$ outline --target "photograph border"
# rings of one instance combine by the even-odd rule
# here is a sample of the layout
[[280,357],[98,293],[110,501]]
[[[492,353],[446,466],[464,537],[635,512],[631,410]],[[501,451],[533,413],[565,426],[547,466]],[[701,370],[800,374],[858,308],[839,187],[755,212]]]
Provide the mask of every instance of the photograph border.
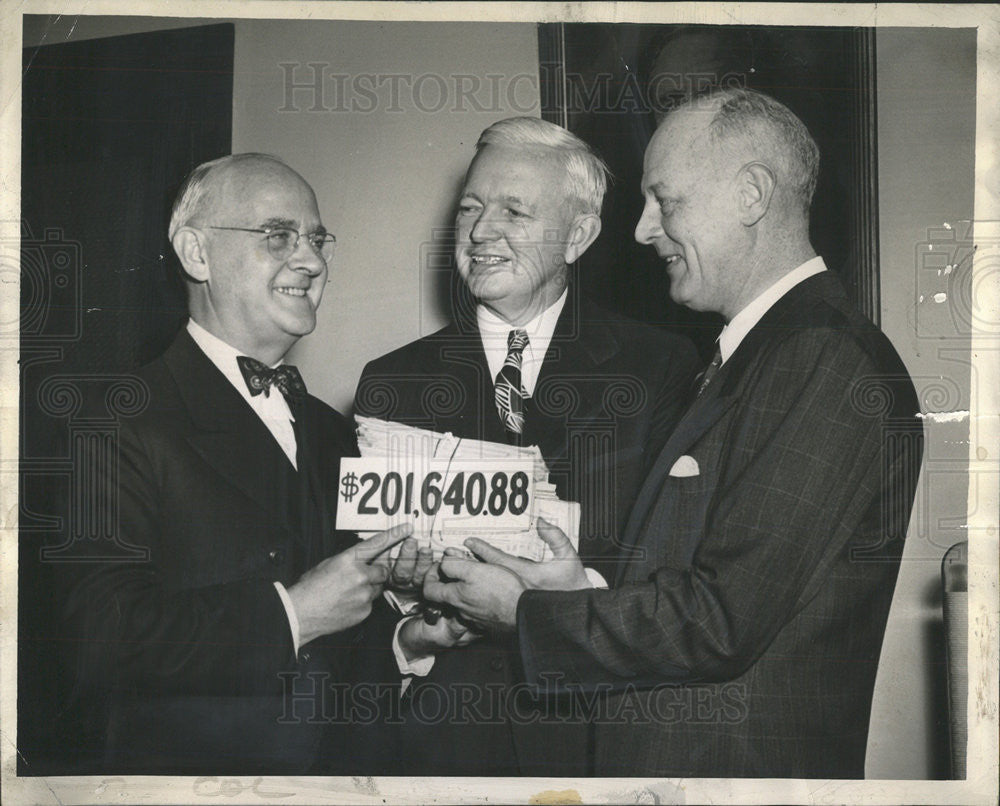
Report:
[[[0,486],[0,613],[0,720],[2,727],[3,800],[8,803],[186,803],[190,802],[348,804],[417,803],[870,803],[982,804],[996,803],[998,767],[998,457],[1000,434],[1000,341],[995,333],[972,330],[970,361],[974,377],[969,450],[969,701],[968,778],[963,781],[700,779],[385,778],[129,776],[17,777],[17,686],[18,340],[5,336],[0,351]],[[973,286],[997,294],[983,306],[1000,322],[1000,279],[996,278],[1000,243],[1000,172],[996,150],[1000,126],[1000,11],[990,4],[939,4],[531,3],[492,4],[488,3],[197,2],[27,1],[0,8],[0,41],[4,42],[0,85],[0,235],[10,242],[19,241],[22,16],[27,14],[100,15],[213,18],[518,22],[711,23],[715,24],[904,27],[973,27],[977,29],[975,239],[988,245],[973,259]],[[3,266],[0,322],[17,323],[19,316],[19,274]]]

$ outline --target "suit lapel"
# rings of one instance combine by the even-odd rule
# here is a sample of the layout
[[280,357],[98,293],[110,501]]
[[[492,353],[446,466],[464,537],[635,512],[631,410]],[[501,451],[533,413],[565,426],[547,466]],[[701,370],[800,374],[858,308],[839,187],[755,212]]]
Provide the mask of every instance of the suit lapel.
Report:
[[[703,395],[694,402],[672,433],[651,469],[637,496],[624,532],[622,558],[627,560],[631,555],[628,550],[639,542],[639,533],[649,511],[659,497],[664,480],[676,461],[690,449],[712,426],[716,424],[739,397],[733,394],[725,395],[712,393],[710,386]],[[627,566],[623,561],[618,568],[618,581],[620,582]]]
[[180,396],[195,426],[194,430],[187,438],[192,449],[222,477],[244,494],[250,503],[260,508],[272,518],[288,524],[287,492],[288,478],[294,479],[294,472],[286,456],[268,429],[226,378],[204,354],[184,329],[163,359],[176,380]]
[[506,441],[505,432],[495,405],[494,383],[477,325],[465,326],[452,325],[444,336],[438,353],[432,356],[430,365],[424,368],[429,377],[440,375],[443,366],[451,378],[458,381],[466,396],[465,402],[451,416],[434,418],[438,430],[449,431],[460,437],[471,437],[482,440],[502,443]]
[[612,359],[621,350],[616,335],[600,321],[599,315],[589,302],[571,291],[559,317],[537,379],[533,399],[548,396],[546,390],[556,393],[555,385],[565,383],[574,387],[570,399],[576,403],[569,411],[557,414],[550,405],[541,405],[540,401],[530,403],[525,426],[525,444],[538,444],[548,459],[562,459],[566,453],[566,420],[586,421],[602,419],[603,395],[588,388],[586,394],[580,394],[579,385],[603,384],[597,374],[598,368]]
[[[336,493],[340,461],[332,461],[334,457],[357,455],[356,446],[343,444],[332,434],[326,432],[322,427],[324,420],[319,404],[314,398],[307,398],[294,409],[296,434],[298,449],[297,453],[299,509],[301,520],[301,533],[305,542],[305,567],[312,567],[329,554],[342,551],[355,541],[354,534],[336,532]],[[331,461],[323,462],[322,457],[329,457]]]
[[[624,534],[624,543],[627,549],[639,543],[641,529],[649,510],[656,502],[665,478],[673,464],[683,455],[713,426],[743,394],[744,380],[755,365],[765,359],[770,343],[790,332],[809,325],[813,301],[847,298],[839,279],[829,270],[808,278],[795,286],[776,302],[742,340],[738,348],[722,366],[703,394],[693,402],[669,438],[647,477],[637,497]],[[626,549],[618,569],[618,583],[622,581],[629,553]]]

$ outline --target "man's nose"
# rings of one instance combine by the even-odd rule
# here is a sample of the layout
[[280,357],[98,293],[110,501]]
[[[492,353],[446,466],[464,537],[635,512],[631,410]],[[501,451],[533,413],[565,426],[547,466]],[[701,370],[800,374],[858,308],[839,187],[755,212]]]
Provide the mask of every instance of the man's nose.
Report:
[[651,244],[657,238],[663,235],[663,231],[661,226],[658,208],[656,204],[652,202],[646,202],[643,211],[637,224],[634,233],[635,240],[641,244]]
[[498,223],[484,212],[479,215],[474,223],[470,232],[470,239],[474,242],[486,242],[496,240],[499,236],[499,230]]
[[314,247],[308,238],[301,236],[293,253],[289,260],[289,264],[292,269],[304,272],[312,276],[316,276],[326,269],[327,265],[323,257]]

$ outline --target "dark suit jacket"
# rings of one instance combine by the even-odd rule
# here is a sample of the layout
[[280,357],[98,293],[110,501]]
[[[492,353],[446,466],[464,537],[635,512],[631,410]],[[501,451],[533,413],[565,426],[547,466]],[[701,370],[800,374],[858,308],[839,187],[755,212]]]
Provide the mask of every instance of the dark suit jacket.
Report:
[[[620,534],[647,466],[685,406],[697,362],[690,343],[608,312],[571,294],[560,316],[531,400],[527,404],[523,445],[539,445],[561,498],[582,503],[580,553],[611,582],[620,549]],[[404,703],[400,774],[582,775],[589,773],[587,724],[567,718],[562,704],[540,699],[514,683],[521,679],[516,648],[508,639],[483,639],[467,647],[439,654],[429,678],[414,684]],[[356,396],[356,412],[471,438],[505,442],[504,430],[494,404],[494,386],[475,321],[460,321],[371,362],[363,372]]]
[[340,456],[357,454],[352,427],[336,412],[310,395],[297,410],[298,473],[266,427],[184,330],[164,355],[136,373],[148,393],[148,405],[135,417],[121,420],[117,476],[98,479],[109,506],[119,507],[117,539],[146,550],[146,560],[78,565],[67,612],[78,646],[79,694],[108,700],[105,772],[194,773],[304,772],[313,763],[324,727],[319,699],[324,681],[342,680],[348,672],[348,649],[360,640],[360,629],[311,642],[295,656],[287,616],[272,582],[292,585],[304,570],[351,545],[357,536],[335,531],[335,492]]
[[[915,391],[902,363],[885,336],[851,307],[838,280],[829,271],[797,285],[762,318],[692,406],[668,441],[639,494],[626,531],[626,541],[643,553],[622,562],[614,591],[526,592],[519,603],[519,639],[528,680],[552,672],[592,690],[616,688],[608,699],[595,698],[597,774],[611,776],[862,777],[874,678],[919,468],[922,434]],[[682,454],[694,458],[700,474],[681,478],[668,472]]]

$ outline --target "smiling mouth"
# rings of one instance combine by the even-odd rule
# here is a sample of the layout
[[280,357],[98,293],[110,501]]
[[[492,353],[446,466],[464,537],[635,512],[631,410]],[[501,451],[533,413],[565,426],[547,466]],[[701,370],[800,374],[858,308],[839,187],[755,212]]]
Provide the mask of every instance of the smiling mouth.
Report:
[[274,288],[275,291],[284,295],[294,297],[305,297],[307,292],[306,288],[294,287],[288,287],[280,286]]
[[470,255],[470,261],[473,266],[492,266],[510,262],[510,258],[497,255]]

